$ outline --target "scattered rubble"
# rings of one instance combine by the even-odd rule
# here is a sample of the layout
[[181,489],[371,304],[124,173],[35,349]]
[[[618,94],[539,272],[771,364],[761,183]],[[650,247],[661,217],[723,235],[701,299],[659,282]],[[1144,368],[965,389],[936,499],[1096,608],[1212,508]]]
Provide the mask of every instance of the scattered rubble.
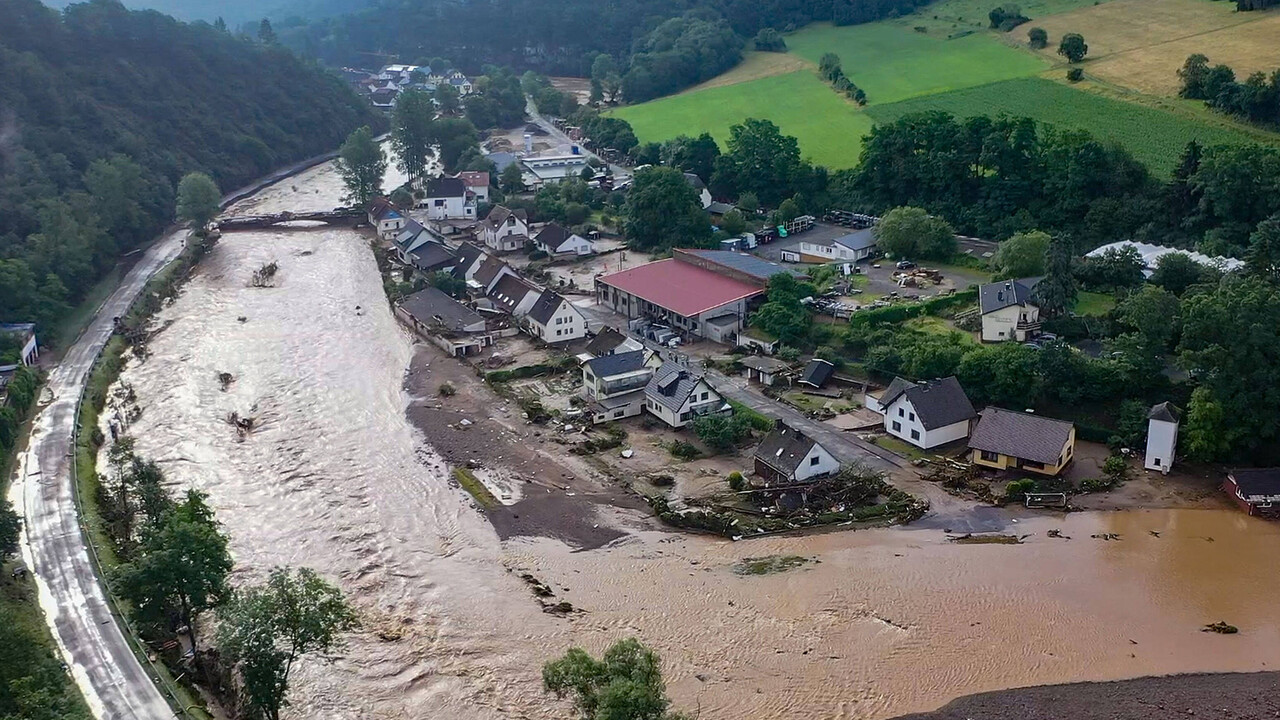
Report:
[[1220,634],[1235,634],[1239,632],[1238,628],[1223,621],[1207,624],[1200,630],[1203,632],[1212,632]]

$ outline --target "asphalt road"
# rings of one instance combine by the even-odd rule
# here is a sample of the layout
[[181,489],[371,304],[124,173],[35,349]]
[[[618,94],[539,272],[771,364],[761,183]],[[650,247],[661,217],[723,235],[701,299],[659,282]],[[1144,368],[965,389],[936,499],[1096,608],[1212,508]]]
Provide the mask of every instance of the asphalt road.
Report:
[[172,718],[175,714],[139,660],[135,657],[111,612],[90,560],[77,509],[71,473],[77,404],[95,360],[112,333],[114,317],[123,315],[153,273],[181,252],[186,230],[172,232],[150,247],[117,288],[51,374],[42,398],[46,403],[36,417],[23,465],[22,503],[25,531],[24,555],[38,585],[41,605],[64,658],[96,718],[107,720],[146,720]]

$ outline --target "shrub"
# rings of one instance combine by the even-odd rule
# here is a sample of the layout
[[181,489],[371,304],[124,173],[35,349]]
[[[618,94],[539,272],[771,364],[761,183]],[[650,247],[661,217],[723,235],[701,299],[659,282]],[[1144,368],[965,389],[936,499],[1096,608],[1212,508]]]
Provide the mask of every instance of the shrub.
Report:
[[1020,501],[1025,498],[1026,493],[1035,491],[1036,485],[1036,481],[1030,478],[1011,481],[1006,487],[1004,495],[1005,502]]
[[1103,478],[1087,478],[1081,481],[1080,488],[1081,492],[1100,492],[1112,489],[1115,485],[1110,480]]
[[438,394],[443,397],[451,397],[455,395],[457,391],[454,385],[449,382],[444,382],[439,385]]
[[700,452],[697,447],[687,442],[679,440],[675,440],[670,445],[668,449],[672,456],[678,459],[686,461],[692,460],[700,456]]
[[746,483],[744,476],[740,472],[734,471],[728,475],[727,481],[730,488],[735,491],[741,491],[745,489]]
[[1028,33],[1030,47],[1036,49],[1042,49],[1048,46],[1048,37],[1047,33],[1043,28],[1037,27],[1032,27]]
[[547,252],[538,249],[529,253],[528,257],[530,261],[535,261],[545,259],[549,256]]
[[1104,476],[1111,482],[1112,486],[1116,486],[1128,479],[1129,468],[1128,464],[1123,456],[1117,454],[1113,454],[1104,461],[1103,470]]
[[1079,68],[1072,68],[1067,71],[1066,77],[1071,82],[1080,82],[1083,78],[1083,70]]

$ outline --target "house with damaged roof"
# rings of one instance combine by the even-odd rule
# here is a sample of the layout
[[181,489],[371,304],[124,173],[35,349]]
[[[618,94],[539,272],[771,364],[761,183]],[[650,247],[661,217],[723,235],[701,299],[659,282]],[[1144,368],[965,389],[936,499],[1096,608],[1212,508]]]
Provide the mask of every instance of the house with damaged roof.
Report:
[[957,379],[953,376],[941,379],[917,383],[896,377],[879,397],[868,395],[865,402],[867,408],[882,415],[885,432],[923,449],[928,449],[968,437],[971,422],[977,414]]
[[1074,457],[1075,429],[1073,423],[1039,416],[1028,412],[1017,412],[989,406],[982,411],[969,439],[972,462],[977,465],[997,469],[1019,469],[1050,476],[1058,475]]
[[803,483],[837,473],[841,470],[839,461],[817,441],[779,419],[774,428],[763,440],[756,450],[754,456],[754,473],[770,485]]
[[699,416],[720,414],[732,414],[732,407],[709,384],[701,374],[675,362],[665,361],[645,386],[645,409],[673,428],[683,428]]

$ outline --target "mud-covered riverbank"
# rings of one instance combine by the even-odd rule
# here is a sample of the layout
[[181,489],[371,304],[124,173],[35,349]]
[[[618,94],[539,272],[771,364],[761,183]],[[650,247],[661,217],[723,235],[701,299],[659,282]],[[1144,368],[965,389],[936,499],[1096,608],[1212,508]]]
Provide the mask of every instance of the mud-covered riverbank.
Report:
[[[229,233],[215,247],[176,302],[159,314],[149,357],[124,371],[144,413],[134,427],[139,453],[160,462],[174,481],[206,491],[228,533],[241,577],[257,576],[276,564],[309,565],[340,585],[366,620],[341,657],[304,662],[292,697],[291,718],[543,718],[569,715],[540,689],[540,665],[575,643],[596,652],[620,637],[635,635],[661,652],[675,705],[706,718],[880,718],[937,707],[957,696],[1010,687],[1197,671],[1251,671],[1280,664],[1280,578],[1267,571],[1280,549],[1280,528],[1232,513],[1206,510],[1074,514],[1026,519],[1008,531],[1027,536],[1021,545],[955,545],[938,529],[903,528],[733,542],[662,530],[624,494],[486,393],[468,370],[422,345],[394,321],[366,237],[350,229]],[[451,470],[471,461],[506,473],[511,502],[493,522],[452,479]],[[561,618],[545,613],[519,574],[532,573],[581,612]],[[794,554],[815,561],[785,572],[757,575],[735,573],[745,558]],[[295,182],[309,203],[324,204],[302,175],[266,192],[255,207],[286,209]],[[253,269],[276,261],[274,288],[251,287]],[[254,431],[242,438],[225,420],[231,411],[256,418]],[[1199,632],[1201,625],[1220,619],[1241,626],[1235,637]],[[459,394],[438,398],[438,385],[453,376]],[[224,391],[218,374],[234,375]],[[317,170],[323,188],[333,177]]]

